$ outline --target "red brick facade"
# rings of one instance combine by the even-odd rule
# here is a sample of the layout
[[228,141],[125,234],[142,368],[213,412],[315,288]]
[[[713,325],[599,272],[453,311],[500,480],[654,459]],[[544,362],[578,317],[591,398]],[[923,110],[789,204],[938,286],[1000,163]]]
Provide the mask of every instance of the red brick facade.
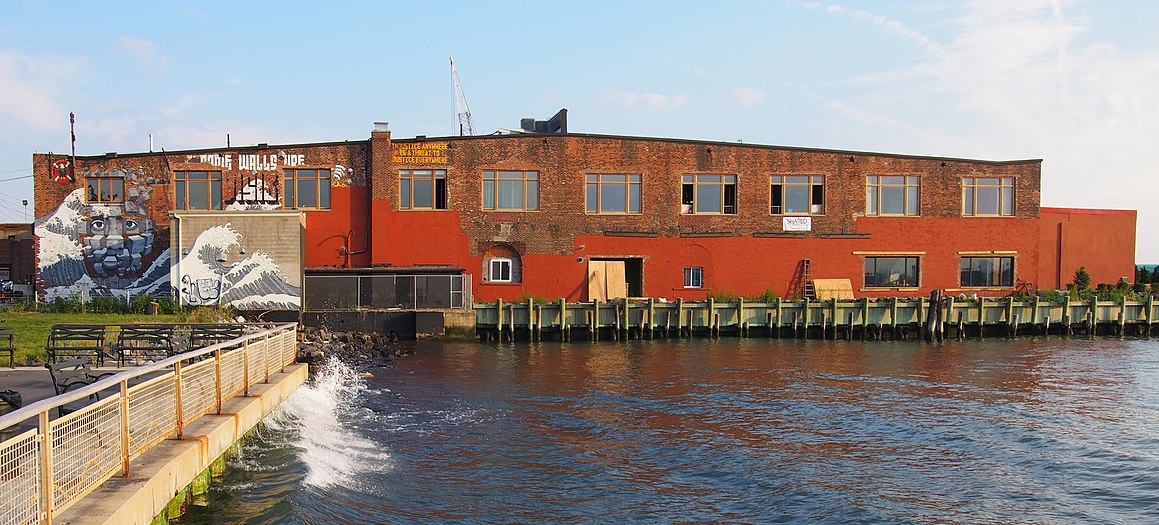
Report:
[[[475,300],[518,299],[531,295],[548,299],[587,300],[588,263],[594,259],[630,260],[634,292],[650,297],[700,299],[717,292],[753,297],[769,290],[784,298],[793,295],[802,259],[811,261],[813,278],[849,279],[857,296],[924,295],[937,288],[953,293],[1006,294],[1015,286],[961,286],[962,257],[993,257],[1013,260],[1016,281],[1036,282],[1044,278],[1039,262],[1058,261],[1040,256],[1040,244],[1048,239],[1040,230],[1040,160],[1002,162],[661,139],[561,134],[532,134],[392,140],[389,131],[378,130],[367,141],[224,149],[77,158],[77,181],[63,184],[51,179],[51,161],[64,158],[36,154],[36,217],[51,214],[72,190],[84,187],[86,174],[137,168],[153,189],[148,213],[162,229],[173,205],[172,174],[182,170],[221,170],[223,199],[238,192],[238,186],[259,175],[268,190],[280,196],[287,163],[336,172],[329,209],[305,210],[305,267],[458,265],[474,276]],[[770,176],[823,176],[823,212],[811,214],[807,231],[784,231],[783,215],[770,213]],[[537,171],[537,209],[530,211],[484,211],[482,174],[487,171]],[[639,175],[639,213],[613,215],[591,214],[585,210],[585,177],[600,174]],[[867,214],[867,176],[917,176],[920,205],[915,216],[878,217]],[[735,177],[735,213],[691,214],[682,211],[682,176],[718,175]],[[963,178],[998,178],[1013,182],[1013,204],[1010,216],[963,217]],[[446,169],[445,209],[400,210],[399,170]],[[900,287],[866,287],[865,258],[874,257],[916,257],[920,265],[917,284]],[[515,251],[519,265],[517,282],[501,283],[486,280],[485,253],[498,246]],[[684,268],[703,268],[701,287],[686,288]],[[1133,233],[1129,251],[1117,241],[1109,249],[1133,255]],[[213,155],[232,158],[225,168]]]

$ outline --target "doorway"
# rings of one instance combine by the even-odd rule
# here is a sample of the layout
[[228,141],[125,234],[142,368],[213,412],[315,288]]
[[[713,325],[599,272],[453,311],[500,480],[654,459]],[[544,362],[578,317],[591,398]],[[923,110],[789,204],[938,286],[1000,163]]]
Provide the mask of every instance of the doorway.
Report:
[[597,300],[606,301],[612,299],[643,296],[643,258],[591,258],[588,262],[588,300]]

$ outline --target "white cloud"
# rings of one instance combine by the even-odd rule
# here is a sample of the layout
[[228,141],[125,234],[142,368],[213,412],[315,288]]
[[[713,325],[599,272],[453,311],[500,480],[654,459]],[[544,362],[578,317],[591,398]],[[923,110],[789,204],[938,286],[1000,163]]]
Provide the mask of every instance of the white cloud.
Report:
[[616,90],[606,90],[600,98],[601,104],[627,110],[646,110],[662,112],[670,112],[679,110],[687,104],[689,97],[683,94],[665,95],[650,93],[639,94]]
[[79,78],[84,76],[87,69],[87,62],[79,57],[33,56],[16,51],[0,49],[0,113],[30,126],[42,129],[59,129],[67,117],[68,111],[60,101],[65,96],[62,86],[74,85]]
[[135,58],[142,63],[154,67],[160,72],[166,72],[170,60],[167,57],[158,55],[155,48],[155,44],[151,41],[139,38],[128,36],[123,36],[118,39],[119,47],[124,51]]
[[[1151,182],[1151,156],[1159,129],[1159,105],[1151,103],[1159,78],[1159,55],[1119,48],[1112,40],[1115,28],[1099,28],[1083,16],[1083,1],[1039,0],[1012,4],[1004,0],[977,0],[966,4],[958,17],[950,19],[944,37],[930,37],[901,22],[864,11],[817,4],[805,6],[883,29],[887,33],[914,43],[926,54],[917,64],[876,72],[827,87],[826,108],[849,119],[890,127],[899,134],[888,138],[909,151],[915,143],[941,154],[990,158],[1043,158],[1042,199],[1043,206],[1139,209],[1138,239],[1159,237],[1159,221],[1147,211],[1159,197],[1159,188]],[[1140,260],[1159,261],[1159,248],[1138,242]]]
[[729,94],[734,103],[742,107],[749,107],[765,100],[765,93],[748,87],[731,90]]

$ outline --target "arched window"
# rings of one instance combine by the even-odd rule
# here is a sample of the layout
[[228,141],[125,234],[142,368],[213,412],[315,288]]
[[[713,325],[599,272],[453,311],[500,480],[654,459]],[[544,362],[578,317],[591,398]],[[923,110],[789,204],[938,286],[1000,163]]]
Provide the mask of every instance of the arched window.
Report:
[[484,282],[507,283],[520,283],[522,277],[520,257],[517,251],[509,246],[500,244],[493,246],[487,250],[484,256],[483,278]]

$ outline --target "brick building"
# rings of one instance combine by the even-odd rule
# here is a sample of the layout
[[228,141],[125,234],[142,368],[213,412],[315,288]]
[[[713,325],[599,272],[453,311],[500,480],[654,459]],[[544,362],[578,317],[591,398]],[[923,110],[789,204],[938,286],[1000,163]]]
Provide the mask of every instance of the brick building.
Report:
[[35,275],[35,255],[32,225],[25,223],[5,223],[0,225],[0,282],[7,281],[16,285],[17,289],[24,290],[23,285],[31,285]]
[[[74,281],[88,276],[87,286],[133,293],[170,290],[190,298],[226,295],[226,279],[246,291],[242,270],[257,263],[268,278],[260,290],[267,307],[301,292],[300,271],[283,265],[304,264],[307,277],[315,269],[450,268],[472,275],[474,299],[564,298],[572,301],[625,296],[697,299],[720,293],[752,297],[768,291],[785,298],[802,292],[808,279],[848,279],[857,297],[923,295],[936,288],[952,293],[1008,294],[1023,282],[1055,287],[1089,252],[1072,252],[1074,243],[1054,242],[1046,230],[1060,231],[1054,210],[1045,218],[1039,202],[1041,160],[993,161],[698,141],[567,133],[564,111],[549,122],[524,122],[524,130],[487,136],[395,139],[382,124],[364,141],[77,157],[34,155],[40,289],[50,296],[75,290]],[[300,212],[302,257],[257,262],[253,254],[262,232],[238,233],[239,213],[291,209]],[[1134,214],[1072,212],[1093,232],[1103,223],[1121,233],[1099,249],[1116,255],[1106,267],[1086,262],[1096,283],[1133,275]],[[221,210],[223,228],[216,239],[173,239],[173,218],[194,210]],[[181,259],[203,272],[198,278],[169,272]]]

